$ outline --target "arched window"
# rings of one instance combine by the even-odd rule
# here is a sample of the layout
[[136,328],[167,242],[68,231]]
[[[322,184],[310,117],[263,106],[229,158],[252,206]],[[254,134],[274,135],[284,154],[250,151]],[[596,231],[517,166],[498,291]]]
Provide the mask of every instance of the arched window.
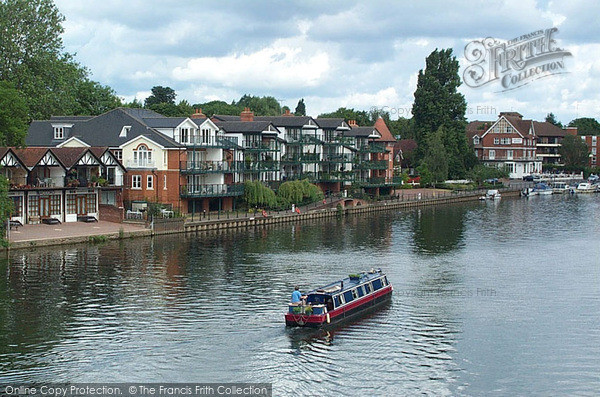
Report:
[[473,143],[474,145],[478,145],[480,143],[480,139],[479,136],[475,135],[473,138]]
[[133,151],[134,157],[134,164],[141,167],[150,166],[152,162],[152,151],[145,145],[143,144],[138,146],[138,148]]

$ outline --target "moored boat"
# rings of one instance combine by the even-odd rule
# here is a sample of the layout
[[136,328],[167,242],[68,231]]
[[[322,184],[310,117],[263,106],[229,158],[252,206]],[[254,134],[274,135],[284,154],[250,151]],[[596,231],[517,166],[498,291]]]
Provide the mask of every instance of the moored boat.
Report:
[[581,183],[577,186],[576,191],[578,193],[594,193],[596,190],[595,186],[590,183],[584,182],[585,183]]
[[553,190],[551,187],[544,183],[537,183],[532,190],[530,195],[549,195],[553,194]]
[[355,316],[367,310],[375,308],[391,299],[393,288],[386,276],[380,269],[356,274],[352,274],[348,277],[309,292],[301,302],[289,304],[288,311],[285,315],[286,326],[321,327],[337,323]]

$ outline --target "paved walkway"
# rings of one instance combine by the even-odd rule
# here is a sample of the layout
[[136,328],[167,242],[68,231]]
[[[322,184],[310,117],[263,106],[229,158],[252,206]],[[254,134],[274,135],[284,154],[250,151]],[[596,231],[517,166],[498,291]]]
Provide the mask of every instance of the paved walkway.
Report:
[[10,229],[10,242],[19,242],[62,239],[77,237],[86,237],[96,235],[105,235],[118,234],[122,228],[124,233],[146,230],[143,224],[119,223],[115,223],[103,221],[90,223],[78,222],[65,223],[52,225],[43,224],[33,225],[25,225],[17,229]]

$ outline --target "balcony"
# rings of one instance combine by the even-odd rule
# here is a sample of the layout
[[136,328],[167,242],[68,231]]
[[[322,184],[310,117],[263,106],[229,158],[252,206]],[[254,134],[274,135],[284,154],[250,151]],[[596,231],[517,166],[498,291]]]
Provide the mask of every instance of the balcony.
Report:
[[286,155],[282,157],[281,162],[285,164],[296,164],[313,163],[320,162],[321,153],[304,153],[302,154]]
[[351,171],[345,171],[347,172],[339,171],[341,172],[321,173],[319,174],[316,179],[319,182],[352,182],[356,179],[356,174]]
[[279,162],[270,160],[266,160],[264,161],[248,161],[240,162],[239,167],[241,171],[246,173],[259,172],[266,172],[279,171]]
[[516,157],[514,156],[509,158],[508,156],[483,156],[482,155],[481,160],[492,161],[535,161],[537,158],[534,156],[522,156]]
[[368,187],[379,187],[400,186],[402,183],[402,178],[400,177],[387,178],[383,177],[373,177],[367,178],[361,180],[356,183],[362,187],[370,188]]
[[202,148],[221,148],[228,149],[240,147],[239,146],[237,137],[208,136],[194,135],[186,142],[182,142],[184,145]]
[[325,154],[323,160],[323,162],[332,163],[348,163],[352,162],[353,158],[354,157],[350,154],[335,154],[331,155],[329,154]]
[[241,162],[229,161],[231,162],[223,161],[180,161],[180,169],[182,173],[194,174],[215,173],[229,173],[236,172],[241,170]]
[[278,142],[274,141],[243,141],[242,147],[247,151],[278,151],[280,150]]
[[370,160],[366,161],[363,161],[356,164],[354,166],[355,169],[372,169],[383,170],[388,168],[388,161],[382,160]]
[[125,163],[125,167],[128,168],[147,168],[151,169],[156,168],[156,164],[155,160],[151,159],[128,159]]
[[297,145],[322,145],[324,142],[313,135],[303,135],[299,137],[289,137],[289,135],[286,139],[286,145],[292,146]]
[[335,137],[329,140],[321,142],[325,146],[353,146],[354,142],[354,139],[350,137]]
[[201,185],[182,185],[180,194],[182,198],[229,197],[242,195],[244,191],[244,186],[241,184],[226,185],[228,184],[205,184]]
[[372,153],[384,153],[388,152],[385,145],[380,143],[368,143],[370,144],[358,146],[357,149],[359,152]]

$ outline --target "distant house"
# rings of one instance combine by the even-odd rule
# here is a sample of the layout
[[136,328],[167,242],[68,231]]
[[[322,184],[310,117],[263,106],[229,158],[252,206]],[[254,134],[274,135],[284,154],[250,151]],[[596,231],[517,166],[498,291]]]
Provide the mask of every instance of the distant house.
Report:
[[502,112],[496,121],[478,121],[470,123],[467,127],[467,135],[479,160],[484,164],[500,168],[507,167],[510,178],[520,178],[530,173],[542,173],[542,162],[536,155],[536,134],[533,120],[523,120],[522,115],[516,112]]

